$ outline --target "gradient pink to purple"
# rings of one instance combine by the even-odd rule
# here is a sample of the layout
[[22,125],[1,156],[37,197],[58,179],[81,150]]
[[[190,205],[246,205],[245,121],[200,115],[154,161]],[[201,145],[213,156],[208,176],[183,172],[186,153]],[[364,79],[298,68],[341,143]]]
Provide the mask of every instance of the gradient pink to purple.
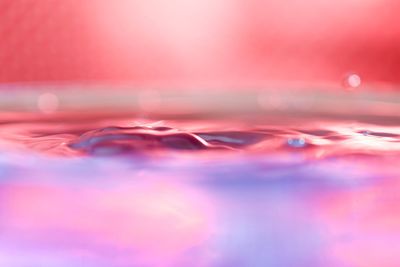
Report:
[[282,117],[277,119],[278,124],[274,125],[268,117],[241,121],[183,120],[168,120],[138,124],[129,116],[119,118],[105,117],[92,117],[61,114],[25,118],[3,116],[0,131],[0,266],[15,267],[65,267],[73,265],[79,267],[215,267],[284,267],[291,266],[310,267],[398,267],[400,262],[398,251],[400,221],[398,204],[400,188],[398,162],[400,155],[400,130],[398,126],[315,119],[309,121]]
[[41,0],[1,0],[0,5],[0,82],[34,81],[97,81],[102,80],[129,81],[135,84],[163,87],[176,86],[221,86],[238,88],[247,85],[263,85],[272,81],[336,82],[349,72],[359,73],[365,82],[400,82],[400,25],[398,15],[400,4],[395,0],[341,0],[337,1],[317,0],[292,1],[230,0],[178,0],[168,1],[150,0],[146,1],[124,0],[113,1],[101,0],[75,0],[63,1]]
[[398,17],[400,2],[393,0],[307,0],[301,1],[251,0],[0,0],[0,267],[381,267],[400,267],[400,219],[400,112],[400,25]]

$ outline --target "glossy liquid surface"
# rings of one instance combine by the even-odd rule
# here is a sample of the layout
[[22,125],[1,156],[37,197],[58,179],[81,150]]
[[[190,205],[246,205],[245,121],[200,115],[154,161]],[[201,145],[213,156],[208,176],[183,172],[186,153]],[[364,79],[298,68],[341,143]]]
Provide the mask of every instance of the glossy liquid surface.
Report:
[[48,114],[4,112],[0,116],[0,265],[11,267],[39,266],[44,267],[60,266],[105,267],[146,266],[175,267],[291,266],[352,267],[399,266],[398,245],[400,241],[400,170],[400,129],[396,118],[367,117],[362,120],[351,120],[336,116],[300,116],[258,114],[250,119],[236,118],[185,117],[174,119],[141,118],[134,114],[62,113]]

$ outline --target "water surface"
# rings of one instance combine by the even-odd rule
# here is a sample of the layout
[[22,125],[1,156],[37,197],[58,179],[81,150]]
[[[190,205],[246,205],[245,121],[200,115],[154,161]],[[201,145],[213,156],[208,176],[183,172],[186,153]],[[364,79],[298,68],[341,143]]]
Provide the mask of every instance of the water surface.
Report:
[[397,119],[382,115],[347,118],[342,116],[270,115],[261,113],[247,118],[231,116],[147,116],[130,113],[87,113],[65,112],[46,114],[31,112],[1,112],[0,118],[0,265],[11,267],[61,267],[65,266],[100,267],[170,267],[205,266],[228,267],[302,266],[341,267],[396,267],[400,265],[398,250],[400,242],[400,170],[400,128]]

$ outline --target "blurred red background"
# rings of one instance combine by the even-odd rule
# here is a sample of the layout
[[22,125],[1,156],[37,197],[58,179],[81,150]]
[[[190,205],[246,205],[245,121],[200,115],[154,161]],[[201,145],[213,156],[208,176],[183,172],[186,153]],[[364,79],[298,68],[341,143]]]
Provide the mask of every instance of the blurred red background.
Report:
[[346,73],[356,72],[366,81],[400,83],[400,25],[398,17],[400,2],[396,0],[305,0],[301,1],[257,0],[115,0],[0,0],[0,82],[43,81],[129,81],[139,85],[184,86],[220,85],[233,86],[261,84],[273,81],[304,81],[308,82],[339,81]]

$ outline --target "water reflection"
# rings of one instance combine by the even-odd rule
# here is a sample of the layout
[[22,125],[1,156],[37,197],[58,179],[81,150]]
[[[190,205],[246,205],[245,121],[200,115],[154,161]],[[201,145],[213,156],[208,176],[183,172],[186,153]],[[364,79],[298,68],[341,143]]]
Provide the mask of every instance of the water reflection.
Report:
[[[71,121],[56,126],[47,120],[36,123],[3,123],[1,136],[0,175],[0,265],[12,267],[37,266],[104,266],[111,267],[146,266],[173,267],[290,266],[353,267],[399,266],[400,258],[395,251],[400,240],[400,219],[398,206],[400,185],[397,165],[399,158],[399,128],[367,124],[352,125],[336,122],[324,122],[296,127],[266,125],[253,128],[230,130],[206,127],[192,123],[186,128],[184,123],[166,121],[163,126],[130,125],[123,119],[93,121],[89,124]],[[106,156],[91,153],[93,147],[101,144],[113,148],[128,144],[131,150]],[[176,138],[170,142],[202,148],[183,150],[164,142],[166,137]],[[307,140],[307,146],[300,146],[300,140]],[[369,135],[363,134],[367,128]]]

